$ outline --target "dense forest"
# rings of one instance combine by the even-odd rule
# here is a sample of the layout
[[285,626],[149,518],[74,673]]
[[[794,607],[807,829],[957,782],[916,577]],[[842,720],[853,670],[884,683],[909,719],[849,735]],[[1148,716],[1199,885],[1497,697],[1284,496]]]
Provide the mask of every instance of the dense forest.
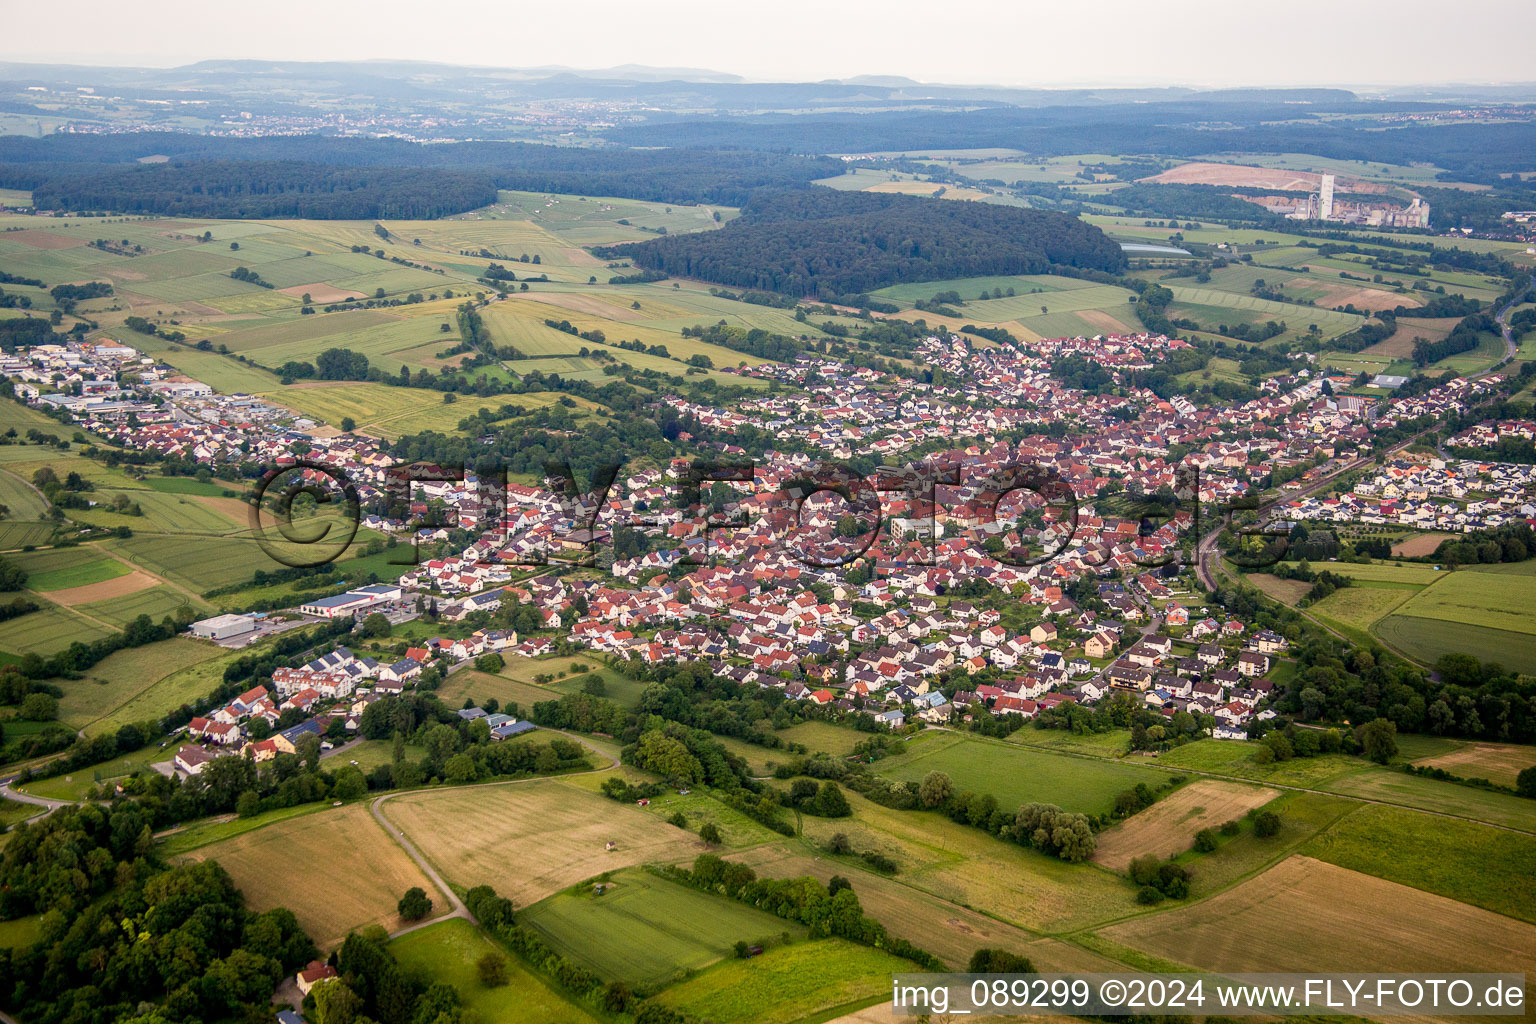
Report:
[[[719,146],[806,153],[867,152],[933,149],[1011,148],[1042,156],[1087,153],[1131,153],[1190,158],[1214,152],[1293,152],[1332,158],[1404,164],[1429,163],[1454,171],[1490,174],[1530,172],[1529,154],[1536,149],[1536,123],[1420,125],[1382,130],[1375,121],[1298,121],[1296,107],[1280,103],[1231,103],[1184,101],[1172,103],[1114,104],[1097,107],[992,108],[956,113],[939,111],[680,119],[609,130],[606,138],[630,146]],[[1340,112],[1383,115],[1412,105],[1344,102],[1327,105]],[[1217,122],[1227,125],[1216,140],[1207,125]],[[1307,108],[1309,116],[1322,112],[1315,106]]]
[[310,163],[210,161],[198,163],[92,167],[46,177],[34,185],[34,203],[40,210],[108,210],[121,213],[152,213],[173,216],[232,218],[296,217],[320,219],[430,219],[491,204],[496,200],[496,187],[487,173],[407,168],[347,168]]
[[272,1019],[271,994],[282,977],[316,956],[316,948],[289,910],[279,908],[256,914],[249,911],[229,876],[214,862],[167,868],[155,851],[148,818],[138,806],[67,807],[35,823],[18,825],[0,860],[0,915],[9,921],[33,912],[40,913],[36,942],[0,951],[0,985],[8,1009],[33,1024],[126,1021],[152,1022]]
[[[166,189],[198,186],[196,175],[214,176],[209,164],[255,165],[237,172],[255,185],[266,175],[268,185],[251,191],[319,191],[311,185],[327,179],[314,165],[354,169],[349,181],[368,181],[361,168],[388,170],[396,182],[414,181],[423,189],[420,204],[441,186],[448,191],[441,205],[454,204],[456,191],[467,186],[621,197],[662,202],[743,205],[754,189],[795,187],[845,170],[842,161],[746,150],[733,152],[688,148],[660,150],[595,149],[498,142],[449,143],[430,146],[398,140],[339,139],[319,136],[233,138],[162,132],[112,135],[51,135],[40,139],[0,136],[0,187],[31,189],[39,209],[57,209],[55,196],[86,197],[94,187],[116,190],[126,188],[118,174],[141,169]],[[319,212],[305,216],[377,217],[401,214]],[[136,162],[146,156],[165,156],[170,163],[144,166]],[[173,168],[195,176],[158,178],[155,171]],[[79,176],[94,181],[106,177],[100,186],[71,185],[69,179]],[[292,164],[288,178],[278,177],[276,168]],[[67,208],[91,208],[110,204],[82,202]],[[167,208],[145,206],[155,212],[177,212]],[[424,172],[408,179],[405,168]],[[450,171],[462,176],[458,179],[441,177]],[[135,192],[151,188],[140,182]]]
[[743,210],[743,215],[716,232],[671,236],[597,251],[601,256],[629,258],[644,268],[745,288],[827,298],[872,290],[895,283],[990,275],[1044,273],[1056,265],[1115,272],[1126,264],[1121,249],[1098,229],[1066,214],[975,203],[961,203],[897,195],[815,189],[758,195]]

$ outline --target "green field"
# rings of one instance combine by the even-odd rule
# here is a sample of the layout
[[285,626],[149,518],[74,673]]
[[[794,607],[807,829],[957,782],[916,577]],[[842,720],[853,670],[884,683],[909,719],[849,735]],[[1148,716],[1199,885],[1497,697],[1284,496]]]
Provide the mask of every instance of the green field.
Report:
[[947,773],[958,788],[996,796],[1000,806],[1010,811],[1027,802],[1053,803],[1071,811],[1106,814],[1112,809],[1115,795],[1142,782],[1155,787],[1168,777],[1167,773],[1143,767],[1088,760],[1048,753],[1037,749],[945,734],[928,740],[910,754],[901,754],[878,763],[879,774],[915,785],[931,771]]
[[1363,584],[1337,591],[1307,608],[1307,613],[1326,622],[1366,631],[1383,617],[1399,607],[1412,596],[1412,590],[1382,589]]
[[[93,733],[103,731],[108,727],[93,724],[104,719],[119,725],[135,719],[119,719],[118,712],[148,692],[169,676],[219,657],[227,652],[207,643],[179,637],[173,639],[115,652],[85,671],[82,678],[59,682],[64,693],[59,706],[60,720],[71,727]],[[167,686],[164,702],[145,700],[135,705],[144,713],[138,717],[152,717],[174,709],[183,701],[205,696],[216,684],[210,680],[202,692]]]
[[1327,780],[1317,787],[1333,793],[1431,811],[1441,814],[1536,833],[1536,802],[1507,793],[1488,791],[1375,766],[1370,766],[1341,774]]
[[1446,577],[1446,572],[1429,565],[1414,563],[1356,563],[1341,562],[1329,564],[1328,571],[1361,580],[1421,585],[1433,583]]
[[8,509],[7,518],[16,521],[30,521],[42,518],[47,510],[47,504],[41,495],[19,476],[8,471],[0,473],[0,503]]
[[22,654],[35,653],[46,657],[64,649],[74,642],[88,642],[106,636],[111,631],[106,627],[90,621],[63,608],[41,602],[42,606],[38,611],[0,623],[0,651]]
[[[421,929],[391,941],[389,949],[409,976],[420,980],[422,986],[439,982],[452,986],[458,992],[465,1008],[479,1020],[501,1024],[597,1024],[597,1018],[566,1000],[518,960],[467,921],[456,918]],[[482,956],[493,951],[507,958],[509,981],[505,987],[487,988],[479,979],[475,964]]]
[[[84,728],[88,736],[115,730],[125,724],[159,718],[189,702],[209,696],[222,682],[224,668],[239,654],[198,644],[200,648],[211,650],[214,656],[188,663],[147,683],[142,675],[136,678],[129,676],[125,691],[136,685],[143,687],[114,708],[102,710],[101,715]],[[192,644],[196,642],[179,638],[168,642]],[[160,670],[156,668],[145,670],[145,675],[153,676]],[[151,651],[158,645],[149,645],[139,651]],[[124,651],[124,655],[133,655],[134,651]]]
[[1536,638],[1529,632],[1498,629],[1474,624],[1416,617],[1398,613],[1383,618],[1374,627],[1375,633],[1392,646],[1425,665],[1433,665],[1440,657],[1450,653],[1474,653],[1483,660],[1501,664],[1506,668],[1517,672],[1536,673]]
[[29,576],[28,587],[33,590],[43,592],[62,590],[106,581],[126,574],[131,571],[127,565],[113,558],[98,558],[71,567],[44,572]]
[[636,868],[618,873],[604,895],[596,896],[589,886],[555,895],[520,913],[519,920],[543,934],[559,951],[607,979],[622,979],[640,991],[653,991],[731,955],[731,946],[737,941],[766,945],[787,931],[792,937],[803,938],[807,929],[741,903],[695,890]]
[[782,1024],[789,1021],[824,1020],[836,1015],[833,1010],[852,1010],[875,1002],[882,996],[888,997],[892,973],[917,971],[916,965],[879,950],[838,939],[825,939],[775,948],[747,960],[729,960],[672,987],[657,997],[662,1003],[717,1024]]
[[1392,807],[1365,805],[1359,807],[1301,848],[1306,855],[1528,921],[1536,922],[1536,837],[1483,825],[1446,819]]
[[1518,633],[1536,634],[1536,615],[1531,614],[1536,605],[1536,576],[1455,572],[1443,575],[1439,581],[1415,595],[1401,607],[1400,614],[1417,618],[1432,619]]

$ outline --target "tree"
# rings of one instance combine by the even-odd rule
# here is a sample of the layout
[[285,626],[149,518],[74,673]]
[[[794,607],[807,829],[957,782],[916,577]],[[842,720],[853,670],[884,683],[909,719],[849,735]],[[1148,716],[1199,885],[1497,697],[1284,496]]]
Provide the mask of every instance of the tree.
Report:
[[58,714],[58,699],[49,694],[40,692],[36,692],[27,695],[22,702],[17,716],[26,721],[40,722],[57,720]]
[[362,1007],[362,1000],[350,987],[338,980],[318,985],[311,993],[315,1004],[314,1017],[316,1024],[352,1024],[360,1018]]
[[1272,837],[1279,832],[1281,825],[1281,820],[1275,812],[1266,810],[1257,815],[1255,819],[1255,833],[1258,837],[1265,838]]
[[397,911],[402,919],[410,921],[420,920],[428,915],[431,911],[433,902],[421,887],[411,887],[401,898],[397,905]]
[[707,822],[701,828],[699,834],[701,840],[706,843],[712,845],[719,845],[724,841],[717,825],[713,822]]
[[497,952],[488,951],[479,958],[476,965],[477,973],[482,984],[489,988],[503,987],[509,983],[510,978],[506,958]]
[[1198,831],[1194,838],[1193,849],[1198,852],[1211,852],[1217,848],[1217,836],[1215,831],[1209,828],[1205,828]]
[[379,612],[375,612],[365,616],[358,633],[365,638],[389,637],[393,627],[387,616]]
[[354,431],[356,427],[356,420],[349,416],[345,416],[340,420],[340,425],[343,432],[350,433]]
[[261,800],[258,794],[253,790],[246,790],[240,794],[236,802],[236,813],[239,818],[250,818],[261,811]]
[[1523,796],[1536,798],[1536,766],[1531,766],[1522,770],[1517,777],[1516,792]]
[[25,587],[28,577],[28,573],[19,567],[4,559],[0,559],[0,591],[8,592],[19,591]]
[[500,671],[505,665],[504,657],[498,652],[491,652],[475,658],[475,668],[480,671],[493,674]]
[[823,782],[810,811],[822,817],[843,817],[851,815],[851,808],[840,788],[835,782],[829,780]]
[[919,802],[926,808],[933,808],[941,806],[949,800],[953,793],[953,785],[949,776],[943,772],[931,771],[924,777],[919,786]]
[[603,1007],[613,1013],[622,1013],[628,1008],[633,1000],[633,993],[629,985],[622,981],[615,980],[609,983],[604,990],[603,997]]
[[1377,718],[1356,728],[1356,738],[1364,755],[1376,763],[1386,764],[1399,752],[1396,740],[1397,725],[1387,718]]
[[367,793],[367,782],[360,769],[349,764],[336,772],[333,795],[336,799],[347,800],[359,798]]
[[1035,973],[1035,969],[1030,959],[1024,956],[993,948],[981,947],[974,952],[969,963],[968,972],[975,974],[995,973],[1008,974]]
[[736,958],[741,959],[747,959],[750,952],[750,947],[744,940],[737,940],[733,945],[733,951]]

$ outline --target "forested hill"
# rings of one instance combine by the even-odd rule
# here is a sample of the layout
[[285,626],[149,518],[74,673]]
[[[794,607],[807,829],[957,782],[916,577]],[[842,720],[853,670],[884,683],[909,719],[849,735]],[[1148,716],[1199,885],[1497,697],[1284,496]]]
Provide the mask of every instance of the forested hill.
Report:
[[826,298],[861,293],[893,284],[983,275],[1043,273],[1055,265],[1114,272],[1126,265],[1122,250],[1097,228],[1069,215],[990,204],[813,188],[756,196],[739,217],[718,231],[667,237],[600,250],[599,255],[628,257],[643,268],[744,288]]
[[[496,188],[637,199],[673,203],[710,203],[740,207],[757,188],[797,188],[815,179],[839,173],[846,167],[840,160],[747,150],[731,151],[685,148],[659,150],[599,149],[502,142],[473,142],[426,145],[394,139],[341,139],[323,136],[216,137],[167,132],[102,135],[0,136],[0,187],[22,188],[57,196],[85,191],[73,178],[102,179],[105,171],[126,168],[147,157],[160,157],[194,175],[214,162],[267,165],[240,173],[266,176],[265,192],[309,192],[322,178],[314,168],[321,165],[354,169],[418,169],[420,183],[432,180],[426,172],[455,172],[476,176]],[[196,184],[192,177],[167,175],[167,185]],[[295,172],[305,165],[312,169],[281,178],[271,172],[285,166]],[[440,177],[445,189],[455,190],[468,183]],[[101,187],[122,178],[106,174]],[[188,195],[165,188],[159,195]],[[145,207],[156,212],[172,212],[162,207]]]
[[289,217],[320,219],[431,219],[495,203],[497,190],[489,174],[418,168],[352,168],[290,162],[206,161],[184,165],[96,166],[66,174],[45,177],[33,186],[34,203],[38,209],[106,211],[231,219]]

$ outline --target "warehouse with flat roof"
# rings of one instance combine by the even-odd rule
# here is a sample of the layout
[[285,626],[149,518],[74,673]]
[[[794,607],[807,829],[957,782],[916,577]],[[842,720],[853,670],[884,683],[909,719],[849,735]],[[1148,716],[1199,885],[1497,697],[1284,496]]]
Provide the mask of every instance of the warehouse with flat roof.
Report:
[[257,627],[255,616],[243,614],[223,614],[217,616],[197,621],[191,624],[190,631],[194,636],[219,641],[242,635],[254,631]]

